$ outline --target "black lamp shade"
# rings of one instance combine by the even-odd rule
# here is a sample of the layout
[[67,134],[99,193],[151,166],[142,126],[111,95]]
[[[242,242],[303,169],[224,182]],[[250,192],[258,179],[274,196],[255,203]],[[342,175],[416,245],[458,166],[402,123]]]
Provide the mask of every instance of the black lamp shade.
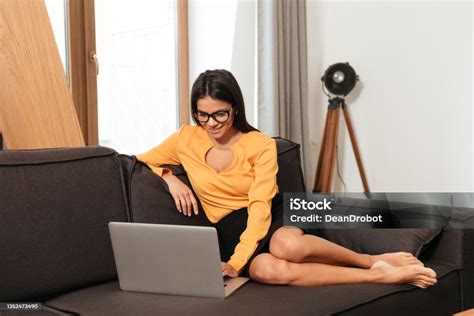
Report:
[[345,96],[350,93],[355,86],[358,79],[358,76],[353,68],[347,63],[337,63],[330,66],[325,72],[321,79],[323,82],[326,88],[331,94],[339,96]]

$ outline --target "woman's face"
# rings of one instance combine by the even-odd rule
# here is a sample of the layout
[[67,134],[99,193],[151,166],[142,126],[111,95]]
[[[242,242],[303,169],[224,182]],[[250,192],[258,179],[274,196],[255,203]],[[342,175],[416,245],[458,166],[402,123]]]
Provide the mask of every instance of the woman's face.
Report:
[[[209,136],[217,140],[225,136],[229,133],[233,133],[234,110],[230,104],[224,101],[214,99],[209,96],[205,96],[207,97],[197,100],[197,118],[200,123],[208,132]],[[207,120],[207,122],[203,122]]]

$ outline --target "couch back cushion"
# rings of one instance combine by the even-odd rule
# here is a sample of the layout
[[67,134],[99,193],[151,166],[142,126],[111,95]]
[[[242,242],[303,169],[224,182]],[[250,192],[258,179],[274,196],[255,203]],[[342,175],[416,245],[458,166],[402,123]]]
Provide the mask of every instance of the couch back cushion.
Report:
[[[131,221],[141,223],[154,223],[176,225],[210,226],[211,224],[207,219],[200,203],[198,216],[193,215],[190,217],[185,216],[178,212],[174,200],[170,194],[166,182],[160,177],[154,174],[144,163],[137,161],[135,157],[122,155],[121,154],[120,158],[125,169],[124,173],[126,177],[125,181],[129,197],[129,202],[131,214]],[[166,165],[177,177],[191,188],[191,186],[185,172],[181,166]]]
[[40,300],[64,292],[99,282],[116,278],[116,270],[107,226],[109,221],[128,221],[128,209],[124,192],[120,162],[115,151],[107,148],[87,147],[82,148],[31,150],[21,151],[0,151],[0,301],[11,301]]
[[287,192],[306,192],[301,163],[300,149],[300,145],[286,139],[278,137],[275,137],[277,148],[278,162],[279,170],[277,176],[277,181],[280,193]]
[[321,229],[319,235],[324,238],[330,241],[359,253],[370,254],[374,255],[392,252],[408,252],[418,257],[422,252],[433,240],[441,231],[441,229]]

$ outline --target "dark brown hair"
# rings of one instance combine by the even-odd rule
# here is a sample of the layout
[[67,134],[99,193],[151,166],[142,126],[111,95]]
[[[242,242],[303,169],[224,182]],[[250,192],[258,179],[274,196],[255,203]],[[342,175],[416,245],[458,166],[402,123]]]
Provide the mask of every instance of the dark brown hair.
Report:
[[213,99],[230,103],[234,111],[234,117],[233,126],[240,131],[244,133],[258,130],[249,124],[246,119],[244,102],[241,90],[235,78],[229,71],[221,69],[217,69],[215,70],[208,70],[200,74],[193,84],[191,92],[191,110],[193,114],[193,120],[197,125],[201,125],[197,120],[194,114],[197,113],[197,101],[208,96],[209,96]]

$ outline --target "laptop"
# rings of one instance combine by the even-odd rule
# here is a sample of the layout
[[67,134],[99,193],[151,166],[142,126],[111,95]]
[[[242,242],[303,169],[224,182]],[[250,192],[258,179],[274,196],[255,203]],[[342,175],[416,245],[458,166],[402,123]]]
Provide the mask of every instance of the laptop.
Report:
[[222,277],[220,256],[216,229],[212,227],[170,225],[116,222],[109,222],[109,228],[118,276],[121,291],[129,291],[215,298],[227,298],[247,282],[250,278],[238,277],[234,278]]

